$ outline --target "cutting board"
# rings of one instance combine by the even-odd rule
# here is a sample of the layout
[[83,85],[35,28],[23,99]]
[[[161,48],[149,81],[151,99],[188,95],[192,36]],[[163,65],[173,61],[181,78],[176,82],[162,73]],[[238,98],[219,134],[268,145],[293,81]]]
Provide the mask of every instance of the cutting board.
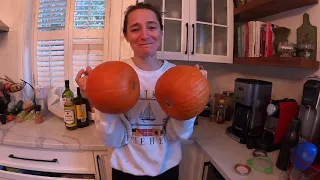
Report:
[[303,43],[308,40],[310,40],[313,45],[314,43],[315,48],[314,52],[311,56],[312,61],[313,60],[316,60],[317,44],[317,27],[312,25],[311,24],[309,18],[309,14],[307,13],[306,12],[303,16],[303,23],[297,30],[297,44],[299,44]]

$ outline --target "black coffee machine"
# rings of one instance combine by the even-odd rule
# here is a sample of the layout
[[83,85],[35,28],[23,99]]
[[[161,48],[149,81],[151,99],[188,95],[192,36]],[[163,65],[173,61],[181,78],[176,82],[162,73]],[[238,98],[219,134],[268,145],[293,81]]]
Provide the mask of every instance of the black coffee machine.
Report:
[[257,138],[262,136],[267,116],[267,112],[266,110],[269,103],[270,103],[272,90],[272,83],[267,81],[252,79],[237,78],[235,81],[234,94],[234,117],[232,126],[228,127],[226,131],[227,135],[239,143],[246,144],[248,137]]

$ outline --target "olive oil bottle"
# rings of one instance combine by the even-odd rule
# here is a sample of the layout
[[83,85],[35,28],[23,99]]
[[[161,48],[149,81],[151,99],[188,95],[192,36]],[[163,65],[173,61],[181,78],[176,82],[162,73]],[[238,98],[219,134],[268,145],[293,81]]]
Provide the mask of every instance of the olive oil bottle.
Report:
[[78,97],[74,98],[74,102],[76,109],[76,114],[77,124],[79,128],[83,128],[84,127],[89,126],[88,114],[87,110],[88,110],[86,102],[86,99],[82,97],[81,92],[80,94],[80,89],[81,88],[77,87],[77,96]]
[[70,90],[69,85],[69,80],[65,80],[65,90],[62,95],[63,100],[64,104],[64,117],[65,125],[68,130],[73,130],[77,129],[77,122],[75,112],[75,108],[73,100],[74,99],[74,95],[72,91]]

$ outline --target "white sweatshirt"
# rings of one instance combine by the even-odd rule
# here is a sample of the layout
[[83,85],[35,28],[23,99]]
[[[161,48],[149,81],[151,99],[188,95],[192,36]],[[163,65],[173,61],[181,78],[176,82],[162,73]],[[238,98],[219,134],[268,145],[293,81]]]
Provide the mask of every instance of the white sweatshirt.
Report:
[[118,170],[135,175],[139,175],[156,176],[179,164],[182,157],[182,153],[180,140],[186,140],[192,135],[195,117],[189,120],[183,121],[178,121],[167,116],[158,103],[154,95],[154,91],[155,85],[159,77],[167,70],[175,65],[165,60],[161,68],[155,71],[144,71],[135,66],[131,58],[124,61],[133,67],[139,76],[140,86],[140,96],[138,102],[130,111],[123,114],[115,115],[100,113],[100,132],[103,133],[105,145],[114,148],[111,157],[111,167]]

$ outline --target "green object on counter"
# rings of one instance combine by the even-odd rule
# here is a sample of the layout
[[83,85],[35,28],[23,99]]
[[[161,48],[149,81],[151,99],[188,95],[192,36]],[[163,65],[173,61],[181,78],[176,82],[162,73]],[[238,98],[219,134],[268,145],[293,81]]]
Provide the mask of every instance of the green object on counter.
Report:
[[19,114],[23,109],[23,102],[24,101],[20,100],[18,102],[14,107],[11,113],[15,115]]
[[29,113],[23,120],[33,120],[35,117],[35,111],[33,110],[32,109]]
[[[266,172],[264,173],[269,174],[273,172],[272,166],[273,164],[270,158],[267,156],[265,157],[259,156],[248,160],[247,163],[251,168],[252,166],[252,168],[261,172]],[[258,163],[255,161],[261,161],[263,163],[262,167],[258,167]]]

